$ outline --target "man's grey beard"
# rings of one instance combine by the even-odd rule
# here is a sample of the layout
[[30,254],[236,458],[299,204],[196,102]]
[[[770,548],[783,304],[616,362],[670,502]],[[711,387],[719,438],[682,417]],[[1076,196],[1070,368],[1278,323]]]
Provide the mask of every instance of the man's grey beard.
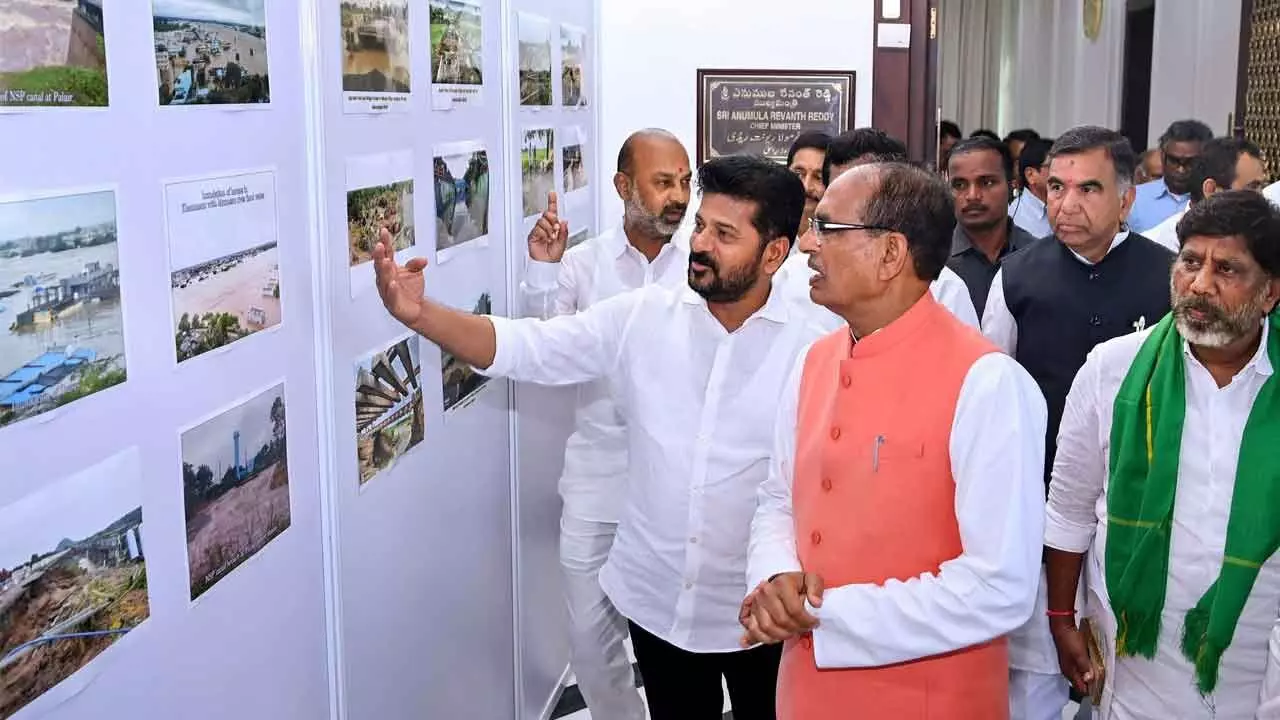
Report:
[[[1234,312],[1224,310],[1194,296],[1180,298],[1175,291],[1172,296],[1174,321],[1179,334],[1191,345],[1214,349],[1220,349],[1240,340],[1257,329],[1267,314],[1263,307],[1269,288],[1269,283],[1263,282],[1255,296]],[[1184,316],[1188,307],[1208,311],[1212,316],[1205,322],[1195,322]]]
[[661,213],[656,215],[649,212],[644,206],[637,191],[635,189],[624,204],[624,217],[627,226],[632,227],[651,237],[669,238],[674,235],[681,222],[671,223],[665,220]]

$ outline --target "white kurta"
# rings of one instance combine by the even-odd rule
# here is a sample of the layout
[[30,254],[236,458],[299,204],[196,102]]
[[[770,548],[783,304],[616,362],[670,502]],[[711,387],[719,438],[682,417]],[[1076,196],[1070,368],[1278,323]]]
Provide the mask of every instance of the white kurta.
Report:
[[485,373],[553,386],[607,379],[627,428],[629,463],[625,504],[616,539],[599,581],[622,615],[669,643],[692,652],[730,652],[740,650],[739,608],[746,595],[747,548],[758,488],[767,476],[776,406],[788,374],[801,350],[823,333],[778,292],[737,330],[730,334],[711,314],[705,302],[686,286],[679,290],[654,285],[609,298],[584,311],[543,321],[492,318],[497,336],[497,355]]
[[[525,315],[542,318],[576,313],[619,293],[653,284],[677,288],[688,284],[688,230],[681,230],[651,263],[631,244],[620,225],[566,251],[560,263],[544,263],[530,260],[521,289],[522,308]],[[622,511],[627,461],[626,429],[603,381],[579,385],[574,430],[566,443],[564,469],[558,485],[566,516],[595,522],[616,523]]]
[[[962,385],[952,426],[950,456],[956,484],[955,506],[964,552],[941,565],[938,574],[925,574],[907,581],[825,588],[822,608],[809,608],[823,623],[812,632],[816,665],[820,668],[876,667],[942,654],[990,641],[1024,624],[1030,614],[1040,574],[1044,492],[1043,487],[1044,435],[1048,417],[1044,399],[1030,375],[1007,355],[992,353],[975,362]],[[799,389],[803,371],[803,355],[792,371],[779,406],[767,481],[759,489],[759,505],[752,523],[747,582],[752,588],[776,574],[801,570],[796,550],[792,494]]]
[[1176,253],[1181,251],[1176,229],[1178,223],[1187,212],[1186,207],[1144,234],[1144,236]]
[[1194,669],[1179,647],[1184,617],[1220,573],[1244,426],[1261,387],[1274,371],[1266,355],[1266,335],[1257,355],[1226,387],[1219,389],[1207,370],[1184,346],[1187,391],[1186,410],[1170,546],[1168,587],[1155,659],[1114,656],[1115,624],[1106,589],[1105,564],[1107,501],[1106,495],[1114,399],[1141,345],[1150,334],[1150,330],[1105,342],[1095,349],[1076,378],[1066,403],[1048,501],[1045,544],[1064,551],[1085,553],[1086,615],[1101,626],[1108,668],[1101,711],[1102,720],[1144,720],[1152,718],[1239,720],[1280,717],[1280,555],[1265,563],[1222,662],[1216,692],[1210,699],[1201,698],[1194,685]]
[[[815,273],[808,265],[808,254],[794,251],[784,263],[775,280],[775,286],[781,285],[785,294],[799,308],[813,315],[815,320],[830,332],[844,325],[844,320],[825,308],[812,302],[809,292],[809,282]],[[971,327],[979,328],[979,319],[967,287],[962,278],[952,270],[944,266],[939,278],[930,285],[931,293],[936,301],[951,312],[960,320]]]

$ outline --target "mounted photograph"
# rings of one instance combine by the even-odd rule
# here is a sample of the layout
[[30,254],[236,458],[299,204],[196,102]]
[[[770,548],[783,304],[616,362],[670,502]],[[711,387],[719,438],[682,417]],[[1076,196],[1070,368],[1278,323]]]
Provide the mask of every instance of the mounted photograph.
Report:
[[152,0],[155,60],[160,104],[168,106],[191,105],[257,105],[270,103],[265,0]]
[[185,431],[180,436],[190,595],[193,601],[257,553],[291,525],[284,387],[281,383]]
[[525,129],[521,148],[522,210],[523,218],[543,213],[548,195],[555,187],[554,129],[549,128]]
[[482,10],[479,0],[431,0],[429,5],[430,19],[432,90],[432,105],[434,109],[443,110],[458,106],[481,103],[483,99],[483,45]]
[[165,186],[166,220],[171,273],[172,313],[177,361],[181,362],[281,324],[282,311],[274,172],[264,171],[170,183]]
[[[139,454],[132,448],[62,478],[54,478],[39,491],[0,509],[0,648],[0,718],[8,718],[79,673],[103,653],[114,652],[112,646],[150,617],[142,509],[143,490]],[[32,706],[31,718],[41,711]]]
[[0,112],[33,108],[106,107],[109,101],[102,0],[0,0]]
[[0,198],[0,427],[53,410],[126,381],[124,322],[120,280],[115,194],[114,190],[89,190],[67,194],[48,194]]
[[562,131],[562,164],[564,180],[564,192],[568,194],[586,188],[588,184],[588,176],[584,160],[585,136],[581,127],[573,126]]
[[433,160],[436,219],[436,263],[448,262],[465,244],[471,243],[470,247],[483,247],[487,245],[489,218],[489,173],[488,156],[483,144],[477,141],[446,144],[436,146]]
[[356,441],[359,484],[363,486],[379,473],[392,467],[400,457],[420,444],[425,436],[425,425],[418,335],[410,335],[358,361],[355,371],[355,392]]
[[350,156],[346,162],[346,206],[347,224],[346,243],[350,269],[351,295],[355,297],[374,288],[372,252],[384,227],[390,232],[398,259],[404,261],[409,255],[406,251],[416,244],[413,168],[413,155],[411,151]]
[[569,107],[585,107],[587,103],[586,85],[584,81],[584,63],[586,40],[586,30],[564,23],[560,28],[561,36],[561,61],[562,105]]
[[411,93],[410,33],[408,0],[341,0],[340,17],[342,41],[342,86],[345,112],[352,113],[408,112]]
[[551,38],[551,24],[546,18],[522,12],[518,14],[518,72],[519,104],[523,106],[549,106],[553,105]]
[[[462,362],[446,351],[442,350],[442,367],[443,408],[446,414],[458,409],[465,408],[473,403],[481,389],[488,383],[490,379],[477,373],[467,364]],[[473,314],[482,315],[492,314],[492,306],[489,292],[484,292],[478,297],[471,310]]]

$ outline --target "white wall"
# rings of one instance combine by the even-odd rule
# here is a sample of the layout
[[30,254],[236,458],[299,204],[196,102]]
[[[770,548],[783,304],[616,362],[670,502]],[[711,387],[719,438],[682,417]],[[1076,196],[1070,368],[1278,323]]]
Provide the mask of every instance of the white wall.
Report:
[[700,68],[855,70],[857,88],[853,118],[857,127],[871,122],[874,0],[793,0],[782,5],[764,0],[602,0],[600,9],[602,100],[601,136],[601,224],[606,227],[621,218],[622,206],[608,180],[619,146],[632,131],[649,126],[666,128],[682,139],[692,160],[696,164],[696,71]]
[[1157,0],[1155,7],[1149,136],[1152,145],[1173,120],[1192,118],[1205,122],[1219,135],[1229,134],[1228,118],[1235,106],[1241,11],[1241,0]]
[[1008,128],[1030,127],[1053,137],[1074,126],[1089,124],[1117,128],[1120,124],[1126,3],[1115,1],[1104,3],[1102,26],[1098,38],[1093,42],[1083,35],[1082,0],[1021,0],[1017,5],[1016,31],[1006,37],[1007,83],[1012,92],[1001,101],[1001,118],[1008,122]]

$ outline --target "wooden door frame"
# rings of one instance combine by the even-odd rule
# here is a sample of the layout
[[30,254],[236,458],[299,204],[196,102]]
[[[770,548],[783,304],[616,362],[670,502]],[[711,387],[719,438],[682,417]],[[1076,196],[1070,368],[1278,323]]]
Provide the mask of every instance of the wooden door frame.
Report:
[[1241,23],[1238,53],[1237,78],[1237,86],[1234,115],[1230,131],[1235,137],[1243,139],[1245,135],[1245,125],[1247,104],[1248,82],[1248,66],[1251,53],[1250,48],[1252,32],[1252,18],[1254,7],[1254,0],[1241,0]]
[[[937,71],[937,48],[938,0],[901,0],[902,18],[884,19],[880,0],[873,2],[873,84],[872,125],[906,143],[910,161],[933,164],[938,140]],[[883,48],[879,46],[880,23],[906,23],[910,25],[910,43],[908,48]]]

